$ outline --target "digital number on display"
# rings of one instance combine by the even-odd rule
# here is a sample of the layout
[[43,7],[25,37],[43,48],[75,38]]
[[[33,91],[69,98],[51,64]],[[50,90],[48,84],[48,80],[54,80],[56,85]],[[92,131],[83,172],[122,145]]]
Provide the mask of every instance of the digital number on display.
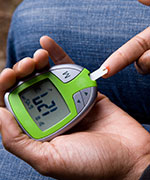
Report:
[[[69,114],[69,110],[65,102],[60,94],[53,84],[48,80],[44,80],[44,81],[30,87],[26,89],[22,92],[20,93],[20,97],[22,101],[28,112],[32,118],[41,130],[45,130],[53,125]],[[58,109],[62,108],[61,109],[61,110]]]

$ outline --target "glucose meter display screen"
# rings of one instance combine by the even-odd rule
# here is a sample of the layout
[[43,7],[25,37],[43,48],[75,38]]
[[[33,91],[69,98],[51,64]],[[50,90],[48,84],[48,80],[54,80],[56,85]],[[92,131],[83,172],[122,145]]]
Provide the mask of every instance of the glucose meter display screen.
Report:
[[31,86],[20,93],[20,97],[26,109],[32,118],[39,128],[43,131],[51,127],[57,123],[65,118],[70,112],[64,100],[59,92],[56,88],[50,81],[49,79],[45,79]]

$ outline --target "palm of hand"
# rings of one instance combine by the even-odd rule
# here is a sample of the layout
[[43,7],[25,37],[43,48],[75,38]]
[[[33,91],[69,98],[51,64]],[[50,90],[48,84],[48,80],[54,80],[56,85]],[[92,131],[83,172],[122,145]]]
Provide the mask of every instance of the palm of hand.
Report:
[[[149,135],[143,128],[140,124],[139,124],[127,114],[108,100],[107,98],[101,97],[100,98],[90,113],[74,128],[72,133],[68,135],[63,135],[55,138],[48,144],[46,143],[42,144],[42,151],[41,151],[43,162],[47,162],[47,169],[44,163],[43,172],[41,166],[39,166],[39,171],[45,174],[53,175],[55,176],[57,168],[58,174],[59,174],[66,179],[85,179],[104,179],[132,179],[132,171],[138,164],[141,159],[142,162],[142,158],[143,154],[147,159],[147,154],[150,152]],[[142,168],[139,174],[144,170]]]

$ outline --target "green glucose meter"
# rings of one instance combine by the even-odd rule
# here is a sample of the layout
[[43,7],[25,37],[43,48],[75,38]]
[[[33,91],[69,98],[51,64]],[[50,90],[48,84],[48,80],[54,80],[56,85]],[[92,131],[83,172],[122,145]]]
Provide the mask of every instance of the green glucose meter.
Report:
[[6,106],[13,114],[23,131],[32,138],[37,140],[44,141],[49,140],[60,134],[61,134],[68,130],[80,121],[84,117],[94,104],[97,94],[97,85],[95,80],[91,80],[90,75],[89,77],[90,72],[86,69],[80,66],[73,64],[64,64],[62,65],[57,65],[51,68],[46,72],[36,74],[28,79],[19,82],[16,86],[6,93],[4,98]]

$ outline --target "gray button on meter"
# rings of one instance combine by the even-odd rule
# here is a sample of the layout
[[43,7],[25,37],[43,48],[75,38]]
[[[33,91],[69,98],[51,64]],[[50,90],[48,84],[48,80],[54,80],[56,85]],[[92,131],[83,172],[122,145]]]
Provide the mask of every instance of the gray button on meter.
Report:
[[84,107],[84,105],[82,97],[80,92],[77,92],[77,93],[73,95],[73,98],[76,106],[77,112],[77,113],[81,112],[81,111]]
[[62,82],[66,83],[70,81],[76,77],[76,76],[81,72],[75,69],[58,69],[60,70],[55,70],[51,72],[58,77]]
[[84,68],[78,65],[77,65],[73,64],[75,65],[69,64],[65,64],[63,65],[58,65],[51,68],[51,72],[56,76],[63,82],[66,83],[70,81],[75,78],[79,73],[80,75],[80,73],[83,69]]
[[87,104],[89,99],[90,99],[91,91],[91,87],[84,89],[80,91],[83,98],[84,104],[86,105]]

